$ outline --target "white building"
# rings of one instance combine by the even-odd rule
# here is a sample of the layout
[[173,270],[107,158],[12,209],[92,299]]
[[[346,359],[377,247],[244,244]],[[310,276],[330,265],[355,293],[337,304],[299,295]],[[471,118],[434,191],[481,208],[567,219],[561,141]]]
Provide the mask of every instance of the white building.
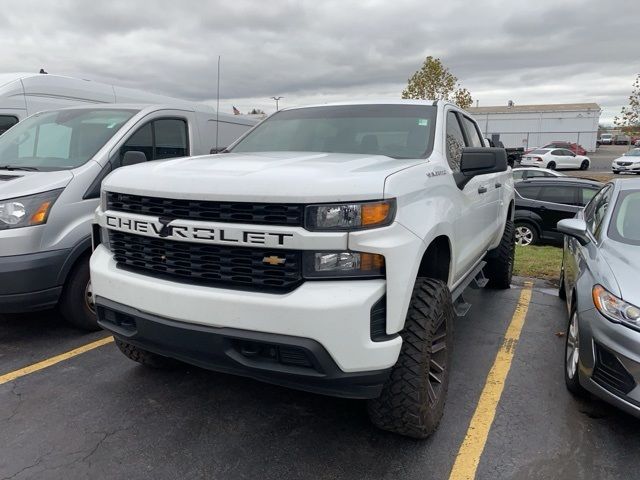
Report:
[[541,146],[554,141],[565,141],[574,142],[582,146],[588,151],[595,151],[601,108],[595,103],[578,103],[574,104],[524,105],[473,107],[467,109],[473,116],[478,123],[486,138],[493,139],[497,134],[505,147],[510,148],[522,147],[527,148]]

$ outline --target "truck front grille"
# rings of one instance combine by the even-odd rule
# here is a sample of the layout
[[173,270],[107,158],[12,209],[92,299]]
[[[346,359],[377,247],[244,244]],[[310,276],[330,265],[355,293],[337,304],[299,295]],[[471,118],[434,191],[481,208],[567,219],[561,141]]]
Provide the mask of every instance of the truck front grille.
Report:
[[117,211],[162,217],[206,221],[230,223],[245,223],[261,225],[302,226],[303,222],[304,206],[299,204],[261,203],[207,201],[161,198],[135,195],[112,192],[107,192],[107,209]]
[[[289,292],[302,283],[301,264],[301,252],[277,249],[233,247],[183,242],[143,236],[110,230],[109,235],[110,247],[118,266],[156,277],[187,283],[257,291]],[[280,262],[273,262],[277,258]]]

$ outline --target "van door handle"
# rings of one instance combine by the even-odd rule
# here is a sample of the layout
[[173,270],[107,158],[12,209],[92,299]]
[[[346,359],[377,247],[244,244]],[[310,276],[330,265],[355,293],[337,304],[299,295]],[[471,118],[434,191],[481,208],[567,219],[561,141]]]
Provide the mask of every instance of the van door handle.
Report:
[[499,188],[503,185],[499,182],[496,182],[495,184],[495,188]]
[[484,186],[482,186],[478,188],[478,192],[479,194],[483,194],[487,192],[487,188]]

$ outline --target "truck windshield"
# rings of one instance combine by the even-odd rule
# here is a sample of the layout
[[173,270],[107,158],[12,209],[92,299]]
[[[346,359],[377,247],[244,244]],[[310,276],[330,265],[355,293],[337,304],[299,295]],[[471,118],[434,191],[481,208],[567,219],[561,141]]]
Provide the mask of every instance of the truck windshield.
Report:
[[426,158],[432,151],[436,116],[436,106],[378,104],[376,105],[356,105],[313,107],[279,111],[257,127],[230,149],[232,153],[289,151],[381,155],[398,159],[407,158]]
[[86,163],[137,111],[125,109],[71,109],[52,112],[46,112],[32,116],[17,124],[0,137],[0,169],[16,169],[49,171],[71,169]]

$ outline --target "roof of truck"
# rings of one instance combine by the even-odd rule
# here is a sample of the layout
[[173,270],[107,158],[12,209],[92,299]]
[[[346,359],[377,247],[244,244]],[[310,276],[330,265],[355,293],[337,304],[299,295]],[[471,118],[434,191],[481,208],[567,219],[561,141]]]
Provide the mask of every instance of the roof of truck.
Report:
[[420,105],[431,106],[444,103],[451,103],[439,100],[424,100],[402,99],[376,99],[372,100],[351,101],[345,102],[336,102],[320,104],[305,105],[282,108],[281,110],[289,110],[307,108],[341,106],[372,105]]

